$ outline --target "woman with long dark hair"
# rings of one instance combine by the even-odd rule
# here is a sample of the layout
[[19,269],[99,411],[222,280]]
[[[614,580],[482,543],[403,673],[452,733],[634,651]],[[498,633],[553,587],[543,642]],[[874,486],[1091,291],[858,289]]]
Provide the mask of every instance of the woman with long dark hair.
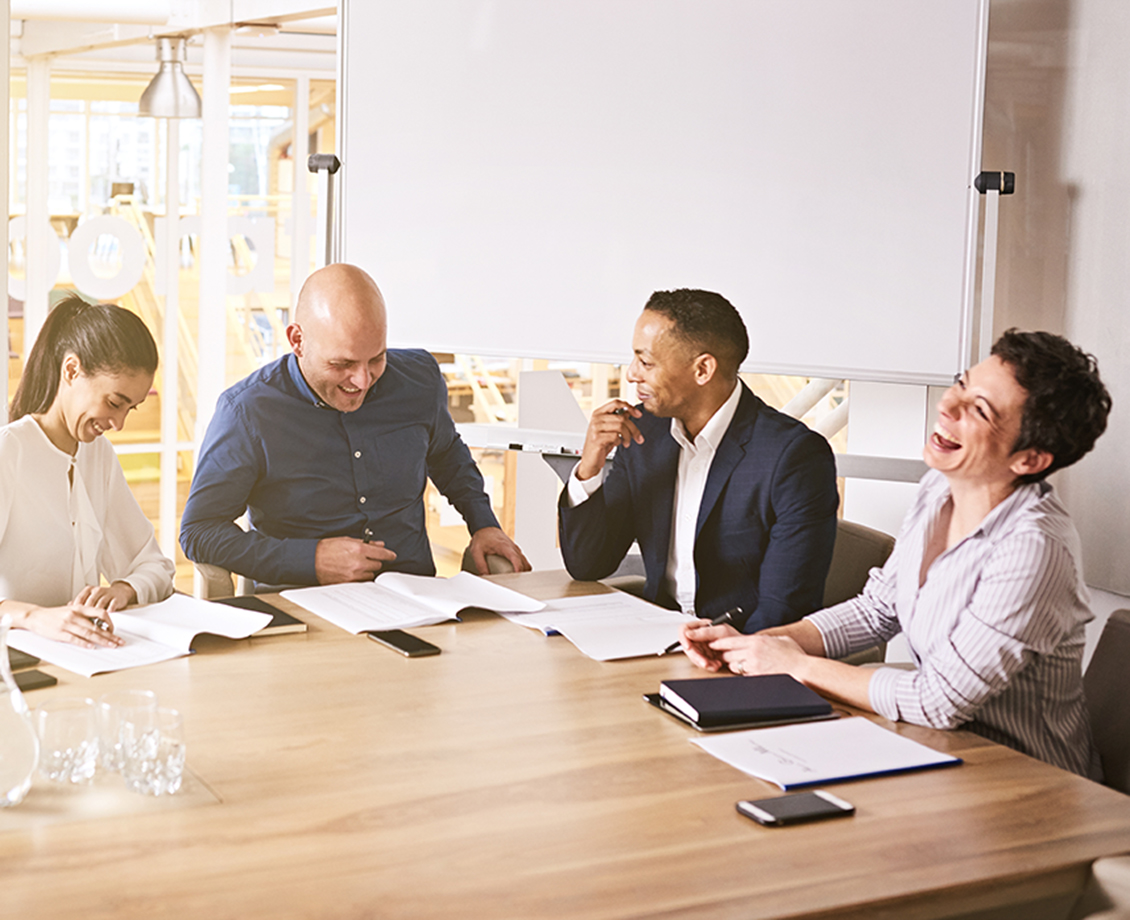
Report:
[[137,314],[110,304],[91,304],[72,296],[52,309],[30,353],[10,411],[10,423],[0,429],[0,615],[10,614],[13,626],[85,647],[116,646],[122,642],[113,632],[109,613],[133,603],[150,604],[172,593],[174,566],[159,550],[151,526],[130,491],[112,446],[100,435],[122,427],[129,412],[149,395],[158,362],[156,344]]

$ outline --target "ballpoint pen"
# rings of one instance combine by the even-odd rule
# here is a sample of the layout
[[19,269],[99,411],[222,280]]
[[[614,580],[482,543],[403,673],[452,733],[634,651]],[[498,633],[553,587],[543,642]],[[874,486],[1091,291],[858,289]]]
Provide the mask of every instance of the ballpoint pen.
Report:
[[[714,618],[710,622],[711,627],[726,624],[733,625],[735,616],[739,616],[742,612],[741,607],[735,607],[720,615]],[[663,656],[672,652],[679,648],[681,643],[678,641],[672,643],[663,650],[658,653],[658,656]]]

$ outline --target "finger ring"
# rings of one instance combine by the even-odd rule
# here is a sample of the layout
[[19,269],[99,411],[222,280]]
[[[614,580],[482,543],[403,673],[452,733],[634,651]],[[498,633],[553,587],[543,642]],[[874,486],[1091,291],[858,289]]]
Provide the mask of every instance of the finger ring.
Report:
[[731,666],[733,671],[740,675],[744,675],[744,668],[743,661],[737,661]]
[[108,631],[110,627],[108,622],[98,617],[94,617],[91,621],[94,628],[100,631]]

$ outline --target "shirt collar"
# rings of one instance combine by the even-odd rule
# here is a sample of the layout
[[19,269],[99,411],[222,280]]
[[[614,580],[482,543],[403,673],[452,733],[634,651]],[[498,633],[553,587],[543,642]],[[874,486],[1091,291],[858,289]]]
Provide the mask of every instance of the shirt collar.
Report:
[[732,392],[725,402],[720,406],[703,427],[696,437],[693,443],[687,437],[683,423],[675,418],[671,418],[671,435],[682,449],[700,449],[707,445],[713,452],[717,450],[733,419],[740,401],[742,387],[739,379],[735,384]]
[[[991,538],[997,530],[1012,528],[1011,520],[1018,509],[1043,498],[1053,489],[1045,480],[1033,483],[1023,484],[1014,489],[1008,496],[991,509],[972,532],[967,537],[983,536]],[[937,478],[933,490],[933,509],[930,515],[935,516],[943,504],[950,499],[951,491],[948,481],[940,471],[933,471]]]
[[296,355],[292,352],[286,356],[286,369],[301,398],[302,398],[318,408],[333,409],[312,390],[301,371]]

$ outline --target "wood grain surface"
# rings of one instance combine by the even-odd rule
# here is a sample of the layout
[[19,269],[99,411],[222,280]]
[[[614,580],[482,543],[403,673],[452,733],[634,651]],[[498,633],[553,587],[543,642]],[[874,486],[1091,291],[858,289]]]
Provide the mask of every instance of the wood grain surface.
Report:
[[[830,915],[868,917],[1053,916],[1071,901],[1094,857],[1130,850],[1130,798],[960,731],[944,733],[876,720],[889,728],[966,760],[957,768],[840,784],[833,790],[858,808],[855,818],[777,829],[763,828],[734,812],[737,799],[779,794],[777,788],[745,776],[688,743],[691,730],[648,706],[640,699],[664,678],[699,676],[681,655],[605,663],[587,660],[562,637],[548,637],[476,611],[461,622],[414,630],[443,649],[440,656],[411,660],[278,600],[309,623],[308,633],[238,641],[200,637],[196,656],[86,680],[53,668],[60,685],[29,695],[29,702],[143,686],[185,714],[189,766],[221,803],[127,814],[20,826],[0,810],[0,917],[195,918],[639,917],[734,918]],[[558,572],[497,579],[542,597],[592,590]]]

